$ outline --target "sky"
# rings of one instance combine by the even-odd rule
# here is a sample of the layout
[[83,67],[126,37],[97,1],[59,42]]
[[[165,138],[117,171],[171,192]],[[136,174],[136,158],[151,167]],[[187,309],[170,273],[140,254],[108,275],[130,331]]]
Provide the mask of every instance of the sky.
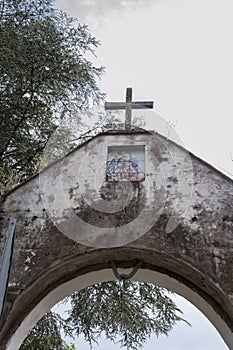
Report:
[[[233,27],[232,15],[233,11],[233,0],[78,0],[56,0],[55,5],[89,26],[90,31],[102,43],[96,51],[96,57],[90,58],[96,66],[106,66],[106,72],[98,84],[107,95],[107,101],[124,101],[126,87],[133,87],[133,100],[154,100],[155,110],[150,116],[146,117],[147,128],[159,131],[159,117],[168,127],[173,127],[188,150],[229,175],[233,175],[233,140],[232,136],[233,118],[232,90],[233,86],[233,47],[232,43]],[[193,307],[186,301],[179,299],[182,308],[187,311],[187,318],[193,325],[192,329],[178,327],[169,338],[149,341],[143,349],[150,350],[156,348],[160,350],[175,349],[221,350],[228,349],[207,320]],[[100,346],[92,349],[119,349],[119,347],[106,344],[104,340]],[[86,344],[82,343],[81,350],[89,349]]]
[[[107,101],[123,101],[125,97],[125,88],[130,85],[133,89],[134,100],[153,100],[155,105],[155,111],[173,126],[181,138],[186,148],[213,165],[233,174],[233,159],[232,122],[233,107],[231,94],[233,86],[233,52],[232,41],[233,25],[232,18],[233,4],[231,0],[220,1],[216,0],[126,0],[122,1],[114,0],[57,0],[56,5],[88,24],[91,32],[100,40],[101,44],[96,52],[97,58],[91,60],[97,65],[102,65],[106,67],[106,71],[99,85],[107,93]],[[156,131],[156,116],[153,125]]]
[[[176,304],[183,312],[183,318],[191,323],[191,327],[183,322],[178,323],[170,333],[168,337],[164,335],[158,337],[154,336],[151,337],[142,348],[144,350],[214,350],[227,350],[228,348],[218,334],[213,326],[200,311],[184,298],[174,294],[172,297]],[[107,340],[103,336],[99,342],[99,345],[93,345],[93,350],[107,350],[111,349],[116,350],[122,350],[119,344],[115,344]],[[68,342],[75,342],[76,346],[78,350],[90,350],[89,346],[81,337],[75,340],[67,340]],[[62,304],[58,304],[54,309],[55,312],[64,312],[63,310],[64,306]],[[170,293],[168,297],[171,297]]]

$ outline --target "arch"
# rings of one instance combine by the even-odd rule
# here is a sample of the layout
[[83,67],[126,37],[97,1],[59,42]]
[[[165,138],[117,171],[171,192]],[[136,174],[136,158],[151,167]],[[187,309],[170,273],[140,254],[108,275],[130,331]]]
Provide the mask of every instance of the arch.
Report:
[[[4,350],[16,341],[20,329],[26,330],[38,320],[38,304],[43,314],[64,295],[57,298],[52,293],[73,280],[77,282],[91,278],[90,284],[114,278],[109,271],[105,278],[101,273],[109,268],[109,261],[114,260],[123,268],[134,267],[138,259],[143,261],[142,268],[136,278],[154,282],[168,288],[181,295],[198,307],[217,329],[228,346],[233,350],[233,295],[232,280],[233,266],[232,253],[233,249],[232,180],[193,155],[159,135],[146,132],[139,131],[127,133],[123,132],[98,135],[72,152],[8,194],[1,206],[1,211],[6,217],[0,223],[4,230],[9,215],[13,214],[17,220],[17,231],[11,272],[0,334],[0,350]],[[124,196],[120,197],[121,209],[112,207],[109,213],[102,205],[103,189],[102,185],[105,180],[105,165],[98,171],[97,184],[95,178],[99,159],[106,159],[108,146],[123,145],[145,145],[145,157],[147,168],[148,186],[141,184],[140,189],[132,184],[130,202],[122,206]],[[187,157],[191,162],[191,167],[186,167]],[[115,194],[122,195],[124,191],[118,189]],[[54,296],[53,303],[49,301],[50,294]],[[0,240],[0,252],[2,249],[2,240]],[[77,164],[81,170],[77,173]],[[192,188],[192,197],[188,196]],[[65,295],[72,293],[71,289]]]
[[[21,303],[21,313],[23,308],[22,300],[26,297],[30,299],[29,295],[35,295],[35,301],[34,306],[31,299],[31,308],[27,315],[23,317],[15,332],[8,342],[6,350],[14,350],[18,349],[28,332],[46,312],[50,310],[60,300],[78,290],[100,282],[110,281],[115,279],[112,271],[109,267],[109,255],[104,251],[98,253],[98,259],[95,251],[89,254],[88,259],[89,263],[77,273],[77,277],[67,279],[65,276],[65,270],[55,284],[50,277],[55,271],[60,269],[62,264],[57,264],[56,267],[50,267],[50,271],[45,271],[34,284],[29,286],[25,291],[15,307],[18,313]],[[162,269],[156,264],[151,264],[147,258],[148,254],[152,254],[155,261],[159,258],[165,259],[166,257],[159,254],[155,255],[148,251],[143,252],[143,265],[132,280],[149,282],[166,288],[182,296],[198,308],[214,326],[230,349],[233,349],[233,334],[227,322],[220,315],[220,309],[225,306],[218,304],[218,298],[215,299],[211,293],[207,294],[202,291],[207,288],[196,281],[202,281],[199,277],[199,272],[192,267],[185,264],[184,269],[191,269],[195,278],[188,280],[185,275],[179,274],[175,274],[175,271]],[[129,273],[129,256],[132,265],[139,252],[128,248],[114,250],[114,258],[120,255],[120,263],[122,273]],[[67,262],[67,267],[74,264],[77,266],[81,263],[80,256]],[[43,292],[36,293],[38,283],[44,283],[46,278],[48,284],[44,284]],[[212,293],[215,289],[215,296],[222,291],[217,291],[215,286],[210,281],[204,282],[213,288]],[[49,287],[51,281],[54,288]],[[128,257],[126,261],[122,259]],[[179,263],[184,265],[184,261]],[[222,295],[223,300],[225,295]]]

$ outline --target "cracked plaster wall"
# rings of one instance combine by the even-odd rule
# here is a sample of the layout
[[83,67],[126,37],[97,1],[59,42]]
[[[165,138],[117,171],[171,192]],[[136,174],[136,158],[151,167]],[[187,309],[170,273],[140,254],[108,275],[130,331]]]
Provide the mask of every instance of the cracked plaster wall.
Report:
[[[207,164],[166,139],[156,134],[142,132],[100,135],[85,144],[26,183],[12,191],[1,205],[1,235],[0,248],[2,253],[7,227],[7,217],[14,216],[17,220],[17,227],[11,272],[2,327],[0,334],[0,349],[5,349],[6,342],[23,319],[44,296],[63,281],[68,280],[88,271],[93,271],[106,267],[109,260],[114,257],[124,267],[141,258],[144,264],[142,268],[150,268],[172,276],[194,290],[212,305],[233,332],[233,217],[232,208],[233,188],[231,180]],[[145,181],[138,183],[106,183],[107,146],[128,145],[145,145],[146,173]]]

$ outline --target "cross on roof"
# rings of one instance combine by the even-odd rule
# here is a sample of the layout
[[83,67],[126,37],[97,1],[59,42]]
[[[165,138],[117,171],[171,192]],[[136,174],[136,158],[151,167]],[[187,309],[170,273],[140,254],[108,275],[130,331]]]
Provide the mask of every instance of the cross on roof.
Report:
[[126,102],[105,102],[105,110],[120,110],[124,109],[126,110],[125,117],[125,127],[128,131],[129,130],[131,129],[131,125],[132,109],[146,109],[148,108],[153,109],[153,101],[142,101],[132,102],[132,88],[127,88],[126,91]]

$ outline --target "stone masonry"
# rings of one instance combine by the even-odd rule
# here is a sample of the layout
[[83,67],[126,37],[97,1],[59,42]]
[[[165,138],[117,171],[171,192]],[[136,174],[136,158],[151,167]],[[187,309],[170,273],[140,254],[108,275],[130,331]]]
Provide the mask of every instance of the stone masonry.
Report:
[[[219,316],[228,330],[228,335],[221,334],[229,348],[233,350],[233,343],[230,339],[231,331],[233,336],[233,185],[232,180],[178,145],[155,133],[143,131],[124,131],[100,134],[77,148],[64,158],[45,169],[7,194],[1,204],[1,222],[0,252],[2,253],[7,232],[8,218],[13,217],[17,219],[17,226],[11,270],[0,334],[0,350],[7,349],[7,344],[16,330],[30,312],[48,293],[61,284],[83,274],[109,267],[109,261],[114,259],[120,267],[133,267],[140,258],[143,262],[141,269],[154,270],[178,280],[203,298]],[[145,146],[145,180],[138,182],[107,182],[106,177],[106,163],[108,146],[141,145]]]

